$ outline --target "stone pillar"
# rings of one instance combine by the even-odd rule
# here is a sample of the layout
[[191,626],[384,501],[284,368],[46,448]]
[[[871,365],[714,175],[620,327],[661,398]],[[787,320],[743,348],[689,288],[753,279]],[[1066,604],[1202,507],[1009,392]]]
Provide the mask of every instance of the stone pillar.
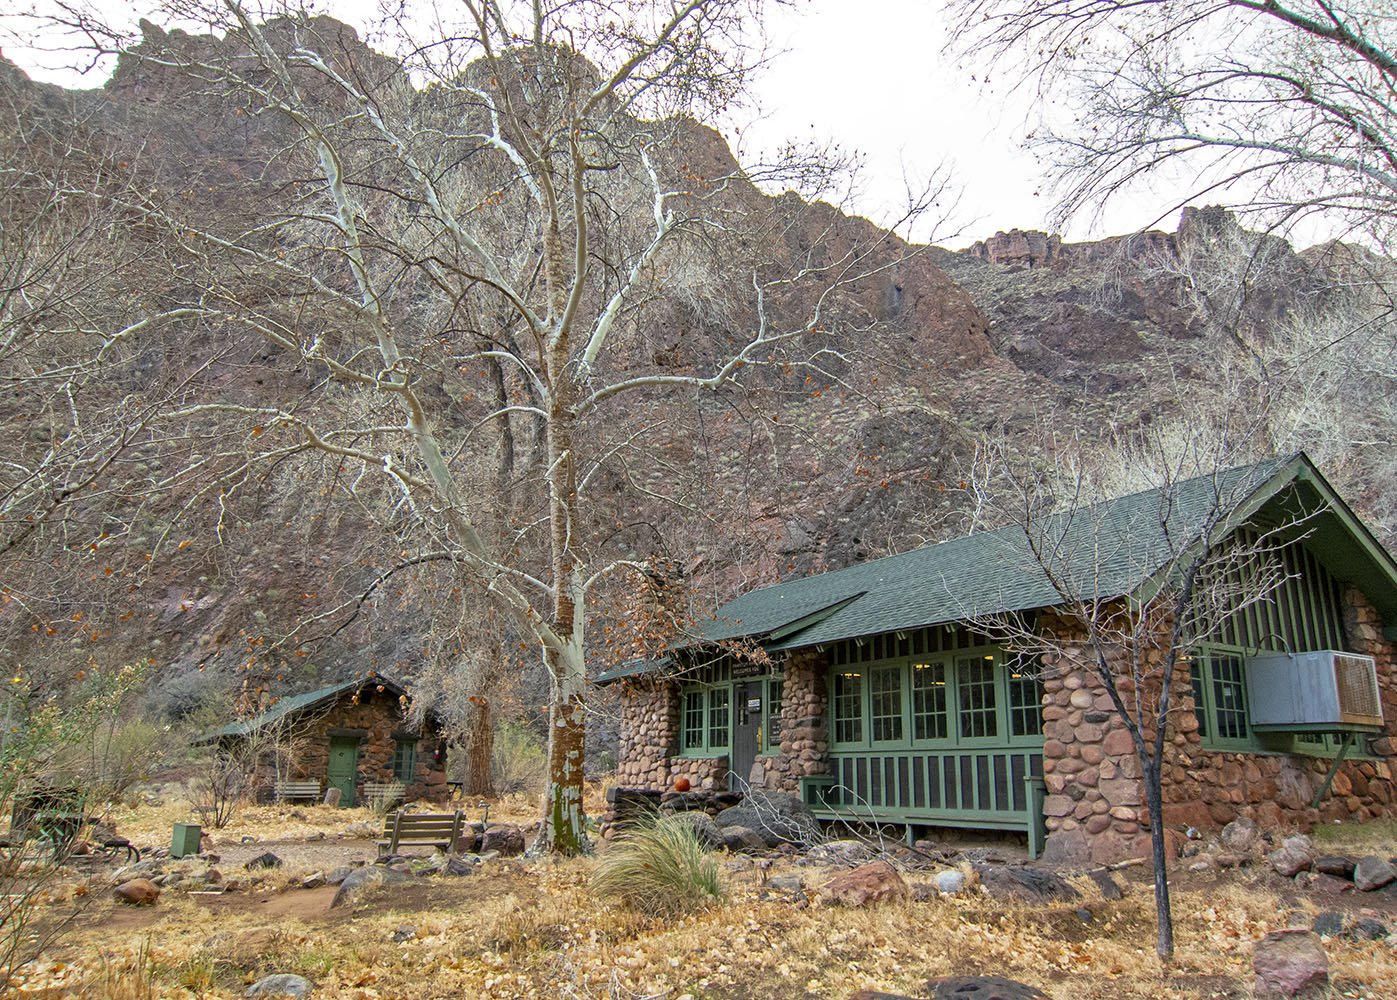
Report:
[[668,788],[671,778],[670,756],[678,751],[679,714],[680,710],[677,682],[642,678],[625,681],[622,693],[618,776],[621,786],[662,790]]
[[827,684],[828,669],[826,656],[811,649],[790,653],[784,667],[783,697],[781,723],[780,756],[768,763],[765,779],[767,787],[798,794],[800,777],[829,773],[829,722]]

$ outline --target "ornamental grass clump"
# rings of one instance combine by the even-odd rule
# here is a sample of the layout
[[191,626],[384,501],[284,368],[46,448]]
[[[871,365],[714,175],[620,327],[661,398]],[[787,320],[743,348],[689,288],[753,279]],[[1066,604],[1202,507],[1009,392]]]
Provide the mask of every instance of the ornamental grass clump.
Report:
[[722,902],[724,895],[719,879],[717,860],[709,854],[694,827],[673,817],[660,817],[637,828],[614,841],[598,862],[592,877],[593,892],[601,899],[617,899],[635,908],[664,917],[672,917],[694,912],[713,902]]

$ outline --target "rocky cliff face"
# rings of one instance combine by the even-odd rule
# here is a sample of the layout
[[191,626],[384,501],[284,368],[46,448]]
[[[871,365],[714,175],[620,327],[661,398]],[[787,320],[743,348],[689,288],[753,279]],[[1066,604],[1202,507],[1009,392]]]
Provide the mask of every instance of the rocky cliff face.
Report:
[[[727,208],[765,221],[775,266],[839,258],[854,247],[872,246],[813,390],[804,374],[767,373],[715,400],[656,400],[636,409],[633,426],[614,428],[618,440],[647,426],[645,459],[608,472],[608,485],[628,522],[647,525],[624,554],[653,556],[657,547],[682,571],[697,611],[774,577],[825,570],[961,533],[969,526],[964,478],[983,434],[1006,433],[1026,455],[1052,459],[1045,426],[1097,441],[1178,412],[1190,386],[1211,393],[1220,362],[1252,363],[1280,327],[1328,294],[1333,253],[1317,263],[1278,241],[1255,237],[1218,212],[1186,210],[1175,233],[1152,232],[1077,245],[1037,232],[999,233],[961,253],[909,247],[865,220],[738,181],[730,185]],[[141,623],[138,635],[110,623],[93,631],[112,657],[150,657],[165,676],[251,665],[263,694],[372,666],[415,673],[424,643],[410,608],[418,593],[376,594],[367,611],[353,603],[382,567],[355,556],[367,523],[350,509],[333,510],[300,490],[292,476],[270,472],[222,507],[236,510],[237,531],[225,533],[217,516],[197,523],[207,537],[188,551],[165,544],[150,570],[144,558],[189,496],[153,493],[121,535],[115,575],[132,580],[113,613]],[[255,216],[260,204],[289,204],[297,195],[296,178],[282,160],[294,137],[270,116],[250,114],[233,93],[127,56],[103,91],[71,93],[32,84],[16,68],[0,62],[0,88],[30,128],[5,154],[23,160],[70,146],[91,151],[85,179],[116,176],[142,193],[166,191],[211,217]],[[636,334],[634,357],[678,371],[702,366],[746,334],[750,313],[715,319],[675,296],[653,307],[651,324]],[[318,647],[319,676],[311,681],[300,663],[259,656],[261,643],[344,601],[358,618]],[[390,81],[400,99],[429,105],[443,95],[413,90],[397,65],[374,53],[343,24],[316,19],[343,68]],[[111,316],[162,293],[161,286],[133,287],[160,243],[130,224],[123,230],[129,269],[104,277],[99,289]],[[665,169],[719,177],[735,170],[733,155],[717,131],[686,121]],[[135,357],[123,391],[175,375],[183,346],[174,341]],[[5,610],[12,657],[54,656],[18,607]],[[228,369],[220,385],[231,397],[268,388],[253,379],[282,379],[289,398],[297,384],[271,360],[265,371]],[[238,57],[239,37],[175,39],[190,51]],[[656,500],[680,469],[695,484],[679,505]],[[166,443],[134,456],[155,484]],[[30,415],[11,409],[5,417],[8,440],[26,437]],[[55,662],[81,662],[91,651],[76,641],[63,646]],[[219,274],[194,279],[256,283],[260,276]],[[147,25],[147,45],[168,44],[172,38]],[[784,303],[791,316],[809,310],[810,302]],[[1265,258],[1264,273],[1248,274],[1249,262]]]

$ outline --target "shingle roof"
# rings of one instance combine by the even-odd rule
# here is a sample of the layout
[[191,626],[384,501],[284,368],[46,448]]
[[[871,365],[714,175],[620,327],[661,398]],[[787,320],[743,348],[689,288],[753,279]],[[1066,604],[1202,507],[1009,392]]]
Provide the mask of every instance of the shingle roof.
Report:
[[771,586],[745,594],[724,606],[702,630],[702,642],[769,635],[816,610],[847,601],[847,605],[768,646],[786,648],[966,619],[989,614],[1027,610],[1061,603],[1062,595],[1033,553],[1032,546],[1051,545],[1055,553],[1044,561],[1066,577],[1069,593],[1106,598],[1131,592],[1163,568],[1173,551],[1197,538],[1203,529],[1240,507],[1301,456],[1290,456],[1238,467],[1035,520],[1029,531],[1019,524],[978,533],[839,570]]
[[206,743],[220,738],[248,736],[267,725],[289,715],[308,710],[324,702],[336,700],[345,694],[354,692],[370,685],[382,685],[399,695],[406,694],[405,689],[394,681],[371,672],[366,676],[345,681],[302,694],[281,698],[265,712],[255,717],[226,725],[204,736],[195,742]]

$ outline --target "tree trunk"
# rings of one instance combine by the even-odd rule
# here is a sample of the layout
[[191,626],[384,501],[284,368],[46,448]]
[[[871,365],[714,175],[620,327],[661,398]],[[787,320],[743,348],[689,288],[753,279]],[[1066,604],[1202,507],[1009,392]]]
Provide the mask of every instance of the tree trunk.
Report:
[[1142,765],[1151,832],[1157,924],[1157,937],[1156,948],[1158,956],[1165,965],[1172,964],[1174,953],[1174,936],[1168,880],[1166,844],[1162,813],[1161,769],[1158,760],[1149,760],[1142,754]]
[[570,644],[565,657],[549,652],[552,695],[550,699],[548,757],[548,780],[542,824],[534,848],[535,852],[549,851],[566,855],[575,855],[589,852],[591,846],[586,834],[582,795],[585,736],[584,690],[585,676],[581,671],[581,649],[575,644]]
[[488,698],[481,693],[471,698],[466,735],[466,765],[462,792],[468,796],[492,798],[496,796],[493,780],[493,766],[494,726],[492,708]]

